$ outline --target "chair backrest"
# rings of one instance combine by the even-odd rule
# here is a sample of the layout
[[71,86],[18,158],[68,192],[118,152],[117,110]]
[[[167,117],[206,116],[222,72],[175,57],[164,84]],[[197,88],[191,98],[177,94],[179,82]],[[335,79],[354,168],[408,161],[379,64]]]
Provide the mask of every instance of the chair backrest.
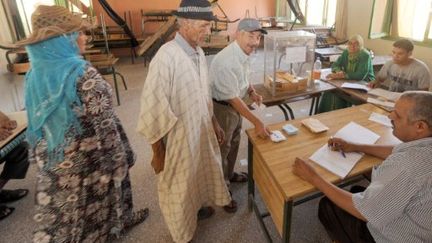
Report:
[[[27,58],[27,54],[25,50],[21,49],[15,49],[13,50],[8,50],[5,55],[6,55],[6,59],[8,63],[7,66],[7,70],[15,74],[24,74],[28,71],[30,67],[30,63]],[[16,57],[15,60],[11,60],[11,55],[17,55],[17,59]]]

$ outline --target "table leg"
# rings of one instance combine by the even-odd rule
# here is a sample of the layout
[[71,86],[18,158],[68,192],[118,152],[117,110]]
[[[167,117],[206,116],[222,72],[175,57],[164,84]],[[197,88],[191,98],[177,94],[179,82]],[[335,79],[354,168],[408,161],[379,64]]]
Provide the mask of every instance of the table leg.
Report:
[[293,201],[285,201],[284,206],[283,228],[282,231],[283,231],[282,240],[283,243],[288,243],[290,240],[291,222],[293,205]]
[[287,109],[291,117],[291,119],[295,119],[293,111],[288,104],[287,105],[286,103],[282,105],[286,108],[286,111]]
[[312,97],[312,102],[311,103],[309,115],[312,116],[313,114],[314,109],[314,105],[316,101],[316,97]]
[[278,105],[278,106],[282,111],[284,115],[286,121],[290,120],[289,119],[289,117],[287,111],[286,111],[284,106],[282,105]]
[[315,107],[314,115],[315,113],[316,115],[318,111],[319,103],[321,94],[320,92],[316,98]]
[[248,203],[249,211],[251,212],[253,208],[253,203],[255,191],[254,181],[253,176],[253,146],[248,137]]
[[113,66],[111,67],[113,78],[115,89],[116,96],[117,102],[117,103],[120,107],[120,99],[119,94],[117,81],[115,68]]

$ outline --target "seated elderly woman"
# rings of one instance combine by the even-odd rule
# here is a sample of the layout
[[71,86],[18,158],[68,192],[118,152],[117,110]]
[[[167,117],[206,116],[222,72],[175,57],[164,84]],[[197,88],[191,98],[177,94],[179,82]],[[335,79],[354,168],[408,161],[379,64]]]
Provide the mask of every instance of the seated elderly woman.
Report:
[[[375,80],[374,72],[373,70],[370,53],[363,46],[363,38],[359,35],[353,35],[348,42],[348,48],[346,49],[332,66],[332,73],[327,76],[328,79],[341,79],[370,81]],[[343,99],[331,92],[325,92],[320,103],[318,111],[320,113],[329,111],[348,107],[352,105],[351,103]]]

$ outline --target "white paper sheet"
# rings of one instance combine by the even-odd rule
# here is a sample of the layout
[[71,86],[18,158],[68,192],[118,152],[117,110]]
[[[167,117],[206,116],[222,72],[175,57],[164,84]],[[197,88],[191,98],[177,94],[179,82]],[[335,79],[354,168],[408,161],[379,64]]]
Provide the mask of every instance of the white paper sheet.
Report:
[[362,90],[368,92],[370,89],[367,85],[360,83],[344,82],[341,87],[344,88],[357,89]]
[[306,61],[306,46],[302,46],[298,47],[286,47],[285,51],[286,53],[286,58],[285,56],[286,63],[290,64],[291,63],[302,63]]
[[384,101],[374,98],[368,97],[367,100],[368,103],[374,104],[386,107],[393,108],[394,108],[395,104],[394,102],[390,101]]
[[378,123],[388,127],[392,127],[392,125],[391,120],[388,118],[389,117],[378,113],[372,112],[369,118],[369,120],[370,120]]
[[[362,158],[363,154],[359,153],[352,152],[348,153],[347,151],[345,154],[347,158],[343,157],[340,151],[332,151],[326,143],[312,155],[309,159],[313,161],[326,169],[342,178],[346,177],[358,161]],[[333,137],[341,138],[347,141],[355,143],[368,144],[373,144],[379,139],[379,135],[364,127],[354,122],[350,122],[336,133]]]
[[396,101],[402,94],[403,93],[393,92],[379,88],[375,88],[377,89],[371,89],[368,93],[368,94],[373,95],[380,97],[382,97],[390,101]]
[[321,69],[321,80],[327,80],[327,77],[331,72],[332,74],[331,69],[332,68],[324,68],[326,69]]

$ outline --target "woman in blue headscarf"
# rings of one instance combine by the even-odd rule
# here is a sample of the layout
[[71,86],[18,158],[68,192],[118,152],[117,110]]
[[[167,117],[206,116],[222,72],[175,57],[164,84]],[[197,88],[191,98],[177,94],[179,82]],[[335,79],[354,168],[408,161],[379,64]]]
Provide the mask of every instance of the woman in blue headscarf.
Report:
[[111,88],[94,68],[79,55],[85,48],[86,37],[81,31],[91,26],[79,16],[74,15],[65,8],[57,6],[46,6],[40,5],[32,15],[33,34],[18,44],[25,45],[31,62],[31,68],[25,78],[25,103],[28,115],[27,138],[30,146],[29,157],[38,164],[39,172],[36,193],[36,214],[33,219],[38,223],[33,242],[103,242],[144,220],[148,214],[148,209],[140,210],[134,213],[132,209],[132,195],[128,169],[134,164],[135,157],[121,124],[114,112],[112,105]]

